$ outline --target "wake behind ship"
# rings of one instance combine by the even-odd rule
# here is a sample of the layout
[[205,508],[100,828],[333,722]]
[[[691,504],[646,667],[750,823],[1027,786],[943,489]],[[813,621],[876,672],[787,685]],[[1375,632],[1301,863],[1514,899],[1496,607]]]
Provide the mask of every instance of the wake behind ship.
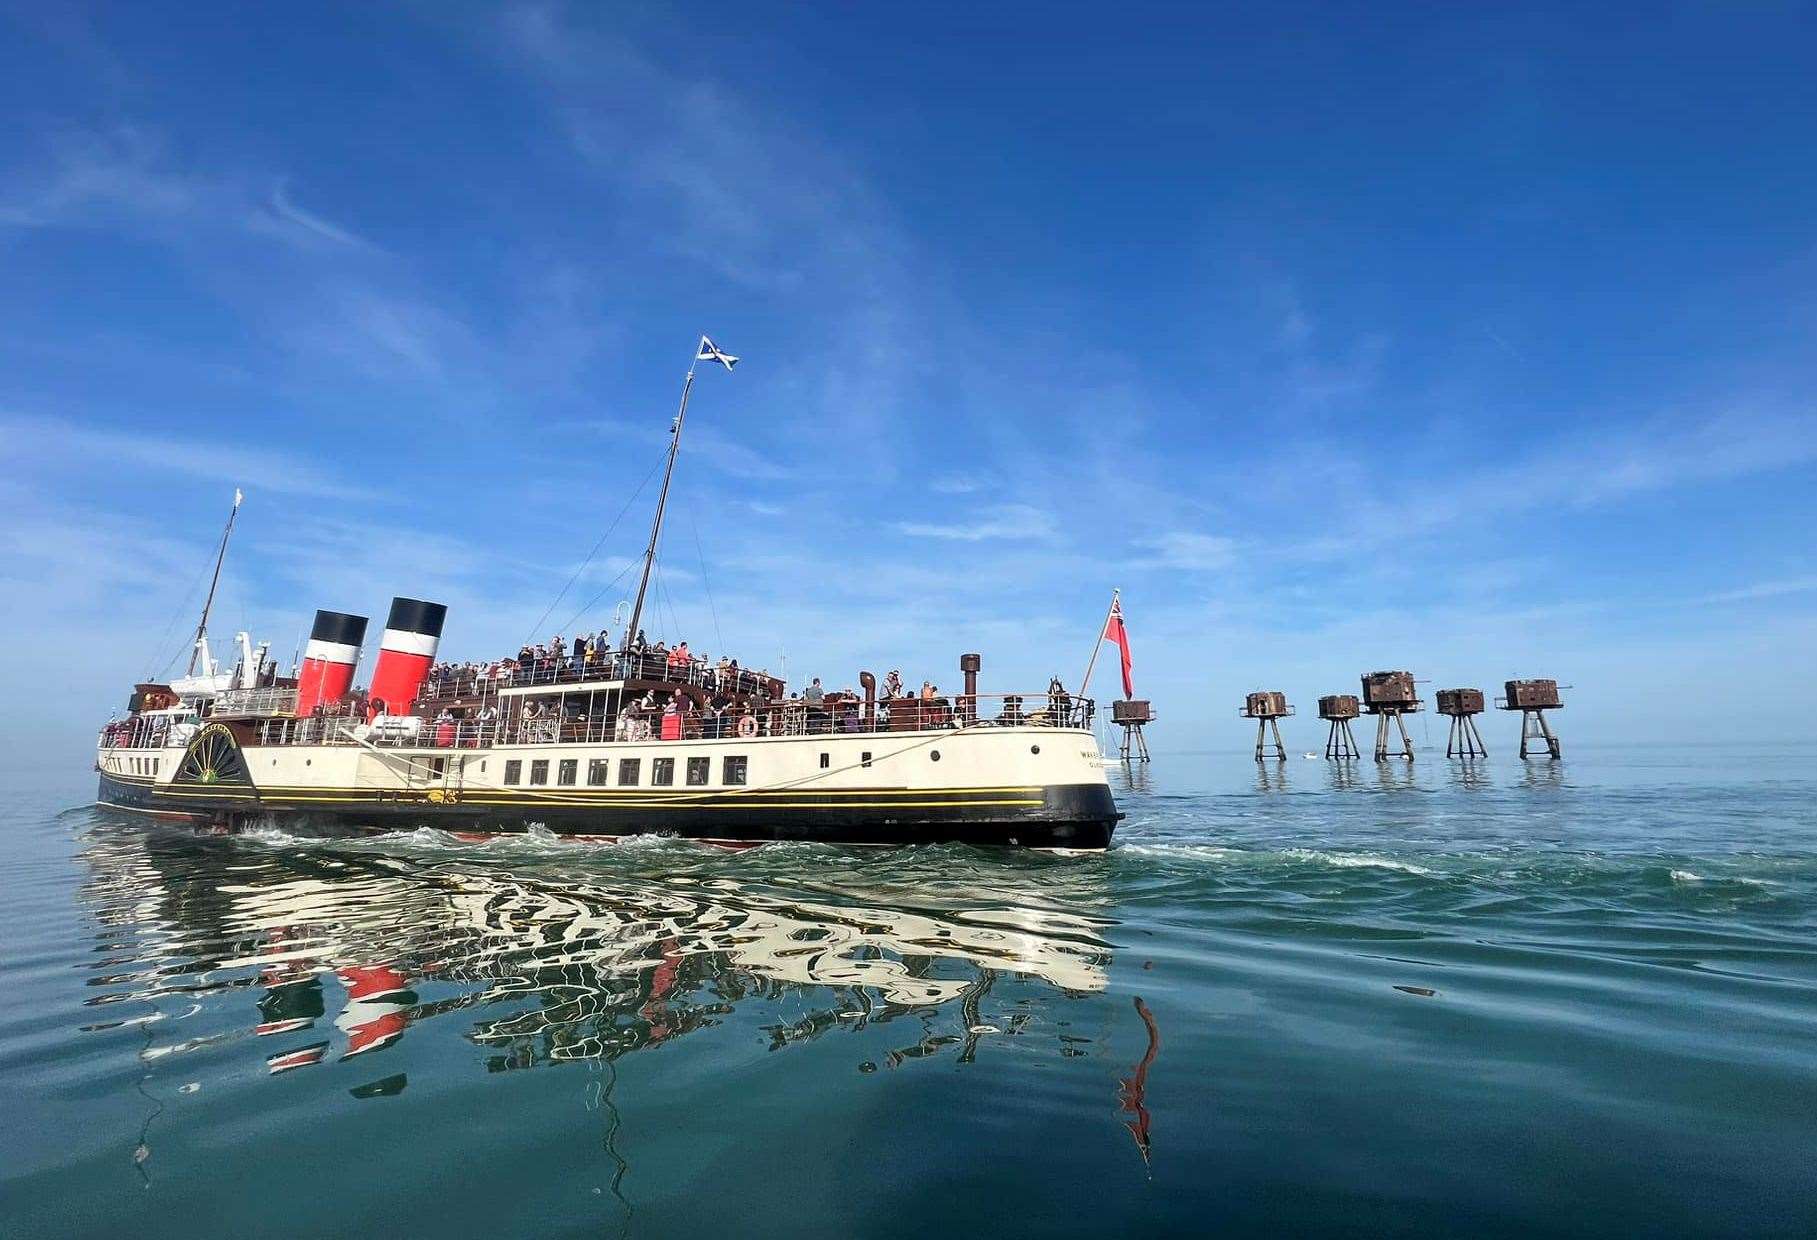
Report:
[[[225,673],[209,653],[206,631],[212,584],[184,678],[136,684],[125,716],[102,730],[97,754],[100,804],[229,831],[264,821],[361,832],[435,828],[467,836],[540,831],[589,840],[657,832],[735,846],[784,839],[861,844],[945,842],[1079,849],[1107,848],[1118,818],[1092,727],[1096,704],[1054,683],[1039,692],[980,694],[981,657],[961,656],[962,691],[905,690],[898,678],[861,673],[858,690],[826,691],[817,680],[798,693],[769,673],[645,641],[639,626],[694,377],[689,367],[631,619],[616,636],[603,630],[521,649],[512,657],[455,666],[436,662],[448,612],[440,603],[394,598],[369,683],[354,685],[368,621],[360,615],[318,610],[303,659],[287,676],[242,632],[237,663]],[[214,564],[217,582],[241,499],[238,493]],[[695,362],[736,363],[704,337]]]

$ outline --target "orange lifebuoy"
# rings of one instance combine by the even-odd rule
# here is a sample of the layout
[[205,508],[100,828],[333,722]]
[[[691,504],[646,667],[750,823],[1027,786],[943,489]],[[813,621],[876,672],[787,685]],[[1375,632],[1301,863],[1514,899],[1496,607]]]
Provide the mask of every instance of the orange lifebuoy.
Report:
[[739,719],[738,728],[739,737],[752,738],[758,734],[758,727],[756,719],[748,714]]

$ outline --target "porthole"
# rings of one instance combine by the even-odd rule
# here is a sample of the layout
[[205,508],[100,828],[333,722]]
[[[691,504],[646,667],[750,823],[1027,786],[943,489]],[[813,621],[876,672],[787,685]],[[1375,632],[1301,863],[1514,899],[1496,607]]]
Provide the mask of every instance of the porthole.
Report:
[[1032,745],[1030,751],[1032,755],[1037,755],[1041,752],[1039,744],[1035,745]]
[[942,756],[938,750],[932,750],[930,753],[930,760],[938,762]]

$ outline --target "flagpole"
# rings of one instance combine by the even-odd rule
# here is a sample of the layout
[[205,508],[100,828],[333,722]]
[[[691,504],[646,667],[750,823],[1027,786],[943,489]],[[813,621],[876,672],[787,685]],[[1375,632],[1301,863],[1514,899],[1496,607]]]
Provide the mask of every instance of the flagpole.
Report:
[[629,651],[638,630],[659,539],[686,411],[701,349],[697,344],[695,357],[688,370],[677,416],[674,423],[665,472],[644,561],[640,583],[630,620],[621,640],[621,650]]
[[1120,589],[1113,589],[1113,600],[1100,627],[1099,637],[1094,644],[1090,660],[1075,696],[1083,698],[1088,696],[1088,686],[1099,652],[1104,641],[1109,619],[1115,612],[1120,595]]

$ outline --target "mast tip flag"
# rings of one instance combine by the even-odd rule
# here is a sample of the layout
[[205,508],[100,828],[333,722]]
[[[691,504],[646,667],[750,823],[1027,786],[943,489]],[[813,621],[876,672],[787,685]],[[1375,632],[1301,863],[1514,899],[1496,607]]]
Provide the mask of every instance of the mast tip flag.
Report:
[[729,370],[733,369],[740,358],[728,354],[719,349],[709,338],[702,335],[696,360],[716,361],[723,365]]
[[1107,619],[1103,635],[1101,640],[1115,642],[1120,649],[1122,680],[1126,699],[1133,698],[1132,661],[1129,639],[1120,604],[1120,597],[1114,595],[1110,613]]

